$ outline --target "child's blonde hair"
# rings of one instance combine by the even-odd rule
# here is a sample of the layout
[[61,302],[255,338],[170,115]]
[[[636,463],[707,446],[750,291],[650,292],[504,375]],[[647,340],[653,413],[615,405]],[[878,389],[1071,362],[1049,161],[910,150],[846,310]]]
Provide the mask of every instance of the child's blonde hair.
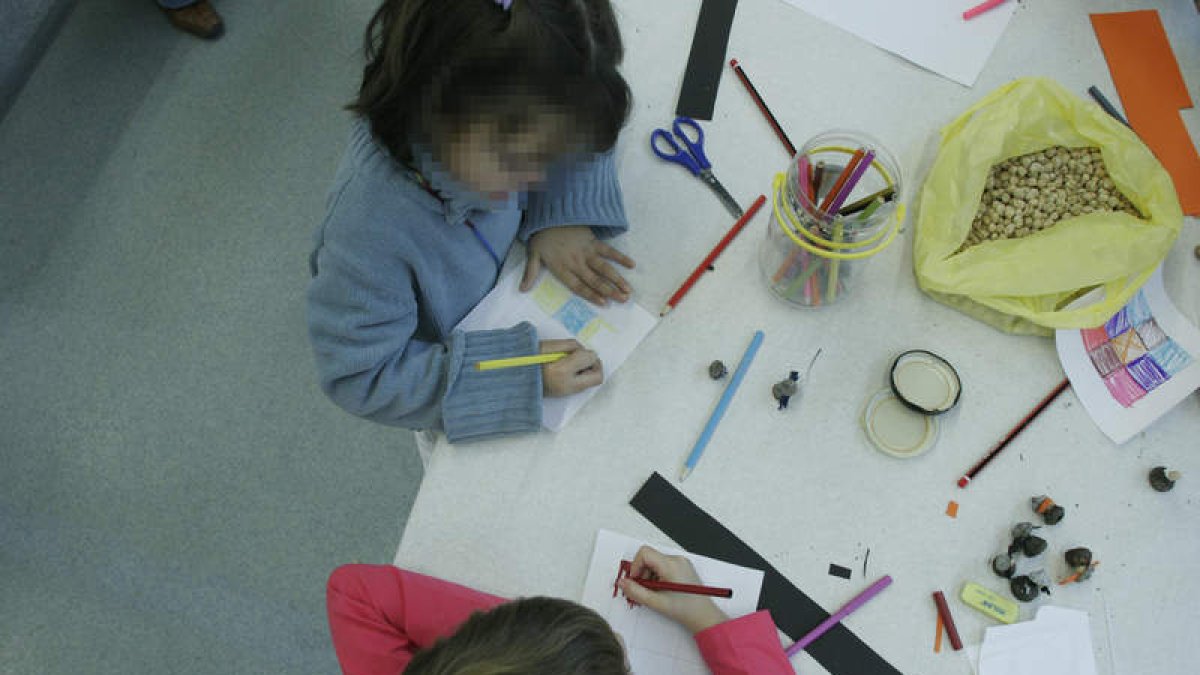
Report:
[[617,70],[624,51],[609,0],[513,0],[507,8],[493,0],[384,0],[366,30],[366,67],[357,99],[348,107],[369,120],[372,132],[397,160],[410,164],[414,142],[436,145],[474,120],[484,119],[503,133],[519,131],[538,112],[560,113],[570,122],[555,141],[558,150],[603,151],[611,148],[627,117],[630,104],[629,87]]
[[627,673],[623,648],[614,633],[602,617],[591,610],[575,603],[555,598],[533,597],[506,603],[486,612],[475,613],[452,635],[417,653],[404,672],[408,675],[622,675]]

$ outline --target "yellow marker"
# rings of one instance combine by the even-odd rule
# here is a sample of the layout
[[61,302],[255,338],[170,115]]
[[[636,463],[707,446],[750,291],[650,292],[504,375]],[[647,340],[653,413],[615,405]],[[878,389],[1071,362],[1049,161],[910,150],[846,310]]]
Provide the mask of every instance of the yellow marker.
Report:
[[543,354],[480,361],[475,364],[476,370],[483,371],[530,365],[537,365],[554,362],[566,356],[568,352],[551,352]]
[[1007,624],[1015,623],[1019,618],[1019,607],[1016,602],[1004,597],[993,591],[972,582],[967,582],[964,586],[960,595],[961,600],[967,605],[981,612],[990,617]]

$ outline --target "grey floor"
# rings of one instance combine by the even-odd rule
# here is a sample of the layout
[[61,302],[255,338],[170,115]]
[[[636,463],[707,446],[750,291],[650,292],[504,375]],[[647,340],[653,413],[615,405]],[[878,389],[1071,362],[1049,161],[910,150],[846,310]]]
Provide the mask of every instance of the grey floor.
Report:
[[359,40],[374,0],[214,1],[228,22],[227,36],[208,44],[172,30],[150,0],[85,0],[78,3],[0,124],[0,673],[335,673],[324,615],[323,581],[335,565],[353,560],[390,562],[422,474],[409,433],[360,421],[336,409],[316,388],[304,320],[307,248],[349,126],[341,107],[356,87]]

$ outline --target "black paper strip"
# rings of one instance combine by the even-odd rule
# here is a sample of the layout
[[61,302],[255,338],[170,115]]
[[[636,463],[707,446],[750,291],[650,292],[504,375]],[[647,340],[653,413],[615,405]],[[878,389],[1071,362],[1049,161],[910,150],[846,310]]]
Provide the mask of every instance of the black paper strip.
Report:
[[702,120],[712,120],[720,77],[724,66],[727,44],[738,0],[703,0],[696,26],[675,114]]
[[[655,471],[647,480],[630,502],[631,506],[681,547],[691,552],[751,568],[763,570],[765,574],[758,607],[769,610],[777,626],[795,641],[830,616],[819,605],[785,578],[762,557],[719,522],[695,504]],[[838,624],[805,650],[833,675],[901,675],[899,671],[880,656],[842,624]]]
[[836,576],[845,579],[850,579],[852,574],[850,569],[846,567],[838,565],[834,563],[829,563],[828,574],[832,576]]

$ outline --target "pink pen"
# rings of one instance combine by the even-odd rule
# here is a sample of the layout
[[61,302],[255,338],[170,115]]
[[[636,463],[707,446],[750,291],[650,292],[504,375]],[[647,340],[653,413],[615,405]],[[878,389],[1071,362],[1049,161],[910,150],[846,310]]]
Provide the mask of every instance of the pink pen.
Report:
[[1002,4],[1006,0],[986,0],[986,1],[970,9],[963,13],[962,18],[965,20],[969,20]]
[[786,655],[790,658],[816,640],[847,616],[855,611],[892,583],[892,579],[889,575],[885,575],[855,597],[844,606],[785,650]]

